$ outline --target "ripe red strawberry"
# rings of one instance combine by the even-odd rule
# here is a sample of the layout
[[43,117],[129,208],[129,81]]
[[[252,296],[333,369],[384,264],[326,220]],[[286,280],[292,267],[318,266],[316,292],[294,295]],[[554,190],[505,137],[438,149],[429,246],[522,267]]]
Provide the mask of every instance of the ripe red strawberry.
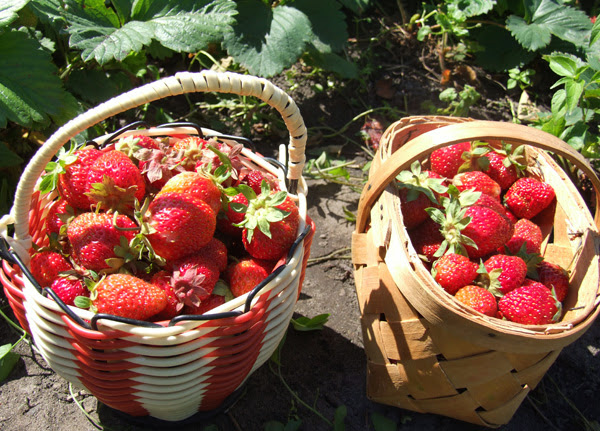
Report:
[[471,171],[460,173],[453,177],[453,183],[460,191],[473,189],[498,199],[500,195],[501,191],[500,185],[489,177],[487,174],[479,171]]
[[519,177],[519,171],[516,164],[512,163],[512,158],[495,151],[491,151],[485,155],[489,161],[488,170],[484,169],[484,172],[497,183],[498,183],[502,190],[508,189]]
[[66,305],[74,305],[75,298],[79,296],[89,297],[90,293],[89,291],[81,279],[66,277],[57,277],[52,283],[50,287]]
[[228,253],[227,246],[223,242],[218,239],[213,237],[208,243],[196,253],[204,259],[215,264],[219,271],[223,271],[226,269],[228,262]]
[[560,303],[553,298],[549,289],[541,283],[533,281],[529,281],[525,285],[513,290],[507,294],[498,301],[498,307],[504,318],[510,321],[523,324],[534,325],[550,324],[558,320],[560,311]]
[[[232,197],[227,205],[227,210],[219,215],[217,222],[219,231],[231,237],[241,237],[242,233],[242,228],[234,225],[240,223],[244,220],[245,214],[248,204],[248,200],[243,193],[239,193]],[[237,205],[240,210],[239,212],[232,209]]]
[[35,280],[39,283],[41,287],[45,287],[50,286],[55,279],[59,277],[59,272],[69,271],[73,269],[70,263],[65,259],[63,255],[53,251],[46,250],[35,254],[31,257],[30,264],[30,270]]
[[133,163],[127,155],[117,150],[112,150],[103,153],[100,157],[98,157],[90,167],[87,178],[87,193],[92,203],[99,204],[103,210],[111,209],[117,211],[123,212],[132,211],[135,199],[142,203],[145,195],[145,183],[141,173],[137,166]]
[[569,288],[569,277],[567,271],[562,268],[558,265],[547,261],[543,261],[537,266],[537,271],[539,282],[546,286],[550,290],[554,289],[556,295],[556,299],[561,302],[566,298]]
[[269,260],[276,260],[289,250],[296,238],[300,219],[298,208],[286,192],[282,191],[271,193],[267,189],[256,198],[250,200],[242,226],[243,227],[242,240],[246,251],[255,258]]
[[74,211],[69,205],[66,200],[60,199],[52,204],[50,208],[46,217],[46,230],[48,234],[59,234],[61,228],[69,217],[74,215]]
[[[72,255],[76,262],[86,269],[97,271],[105,270],[118,267],[118,265],[112,266],[107,263],[107,259],[118,258],[114,248],[120,245],[122,235],[128,243],[135,237],[137,225],[130,218],[122,214],[117,215],[105,213],[86,212],[75,217],[67,227],[67,236],[72,247]],[[116,228],[123,228],[129,230],[120,230]]]
[[465,245],[468,256],[473,259],[485,256],[495,251],[512,237],[513,231],[513,225],[507,217],[499,213],[488,207],[480,205],[474,205],[467,208],[464,215],[472,218],[467,226],[462,229],[461,233],[472,240],[478,246]]
[[171,273],[163,270],[153,275],[150,281],[151,284],[160,288],[165,292],[167,302],[165,308],[160,312],[154,316],[152,320],[157,321],[170,320],[181,313],[184,306],[183,302],[176,295],[171,284]]
[[88,193],[87,182],[87,178],[90,167],[94,162],[102,153],[102,152],[94,148],[83,148],[74,152],[76,159],[73,163],[66,166],[65,173],[58,175],[58,189],[59,193],[68,203],[72,207],[78,209],[90,209],[91,202],[89,198],[85,193]]
[[156,197],[150,204],[145,220],[153,231],[146,236],[157,254],[168,261],[172,261],[197,251],[209,243],[214,234],[216,225],[216,217],[214,212],[207,203],[193,196],[175,192],[169,192]]
[[519,218],[525,218],[530,219],[537,215],[551,204],[555,198],[555,191],[549,184],[530,177],[525,177],[517,180],[507,191],[504,198],[505,205]]
[[[540,253],[543,239],[541,229],[539,226],[527,219],[519,219],[514,225],[514,231],[512,237],[505,245],[507,247],[511,254],[516,254],[524,243],[526,246],[525,251],[529,254]],[[504,252],[504,247],[502,247],[501,252]]]
[[259,170],[250,170],[240,179],[241,183],[248,185],[258,196],[261,192],[261,185],[263,180],[267,182],[269,186],[271,191],[276,191],[280,190],[276,178],[269,174],[263,172]]
[[411,229],[421,223],[429,217],[425,209],[431,207],[440,207],[440,197],[447,192],[447,187],[443,178],[439,175],[432,171],[422,171],[421,166],[419,162],[414,162],[411,166],[411,170],[407,170],[400,172],[396,178],[396,183],[399,188],[399,194],[401,203],[400,207],[403,217],[403,223],[407,229]]
[[461,288],[456,292],[455,297],[457,300],[483,314],[492,317],[496,317],[498,312],[498,308],[496,299],[492,293],[482,287],[474,285],[468,285]]
[[199,315],[204,314],[213,309],[225,303],[227,301],[223,295],[211,294],[209,297],[202,301],[198,307],[193,307],[185,306],[181,314]]
[[116,144],[116,149],[125,153],[136,163],[144,178],[147,186],[154,190],[159,190],[174,175],[185,170],[182,162],[184,155],[183,151],[177,151],[172,148],[167,139],[161,139],[157,140],[145,135],[135,135],[135,136],[123,139]]
[[513,224],[516,222],[513,215],[501,204],[500,200],[484,193],[481,193],[480,197],[473,205],[481,205],[489,207],[499,213],[506,216]]
[[187,306],[199,307],[201,302],[209,297],[212,293],[219,278],[219,270],[215,263],[198,254],[194,254],[182,258],[173,264],[173,273],[170,283],[176,296]]
[[213,210],[216,215],[221,208],[221,191],[212,179],[200,173],[196,172],[185,171],[176,175],[167,181],[160,191],[156,195],[157,197],[163,194],[171,192],[177,192],[197,197],[207,203]]
[[440,247],[444,239],[440,231],[440,225],[431,219],[429,218],[419,226],[409,231],[409,236],[417,254],[424,260],[428,262],[433,262],[435,259],[434,255]]
[[167,306],[167,297],[164,291],[159,287],[153,285],[137,277],[127,274],[116,273],[118,274],[111,274],[100,280],[93,289],[90,296],[92,306],[92,310],[98,313],[105,313],[138,320],[147,320],[162,311]]
[[436,281],[449,293],[453,295],[461,288],[465,286],[473,283],[477,275],[477,265],[472,262],[465,256],[454,253],[447,253],[434,263],[434,269],[432,272]]
[[463,142],[435,150],[431,153],[430,158],[431,170],[444,177],[448,178],[452,178],[459,172],[459,168],[466,164],[470,166],[471,158],[471,142]]
[[[527,275],[527,265],[524,260],[517,256],[512,256],[499,254],[490,257],[484,262],[484,266],[491,278],[493,288],[500,292],[497,296],[501,296],[521,286]],[[496,293],[493,289],[491,293]]]
[[274,262],[250,257],[246,257],[237,262],[230,264],[225,273],[225,278],[228,283],[232,293],[236,297],[240,296],[250,291],[270,274],[274,266]]

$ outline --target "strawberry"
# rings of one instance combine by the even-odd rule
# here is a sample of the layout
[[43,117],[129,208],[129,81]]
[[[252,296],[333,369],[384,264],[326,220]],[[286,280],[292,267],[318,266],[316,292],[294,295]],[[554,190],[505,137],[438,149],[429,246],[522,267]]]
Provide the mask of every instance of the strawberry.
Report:
[[215,264],[220,272],[226,269],[228,262],[228,251],[226,246],[223,242],[218,239],[213,237],[208,243],[196,253],[204,259]]
[[[470,142],[463,142],[435,150],[431,153],[430,158],[431,169],[435,172],[443,177],[450,178],[454,177],[458,172],[460,167],[465,164],[468,158],[467,154],[471,151],[471,146]],[[463,154],[465,154],[465,158],[463,158]]]
[[72,270],[73,269],[70,263],[65,259],[63,255],[53,251],[46,250],[37,253],[32,256],[30,262],[30,272],[41,287],[45,287],[50,286],[55,279],[59,277],[59,273]]
[[489,195],[481,193],[480,198],[473,204],[477,205],[481,205],[486,206],[505,216],[514,224],[516,220],[512,214],[501,204],[500,200]]
[[482,257],[494,251],[509,240],[513,233],[513,225],[507,217],[499,213],[488,207],[480,205],[474,205],[467,208],[464,215],[471,218],[470,222],[461,230],[462,235],[468,237],[474,242],[476,246],[465,244],[466,251],[470,258],[477,258]]
[[263,190],[261,194],[249,201],[244,219],[239,225],[243,227],[242,238],[245,250],[254,258],[269,260],[276,260],[289,250],[296,238],[300,219],[298,208],[285,191],[271,192],[268,184],[263,183]]
[[146,320],[159,313],[167,306],[167,297],[165,293],[161,288],[132,275],[118,273],[116,274],[111,274],[100,280],[91,290],[90,298],[92,306],[91,310],[98,313],[104,313],[137,320]]
[[209,243],[214,234],[216,225],[216,217],[214,212],[208,204],[194,196],[176,192],[169,192],[156,197],[150,204],[144,219],[152,231],[147,237],[155,252],[169,262],[197,251]]
[[499,199],[501,189],[499,184],[493,180],[485,173],[478,171],[471,171],[460,173],[454,176],[452,182],[460,191],[467,190],[473,190],[481,192],[497,199]]
[[221,207],[221,191],[212,179],[197,172],[186,171],[176,175],[167,181],[160,191],[156,195],[157,197],[163,194],[171,192],[177,192],[191,195],[196,197],[207,203],[213,210],[216,215]]
[[263,180],[267,182],[270,187],[271,191],[279,191],[279,186],[276,178],[269,174],[263,172],[259,170],[249,170],[240,180],[240,182],[249,186],[257,195],[261,193],[261,185]]
[[185,306],[181,314],[199,315],[204,314],[213,309],[225,303],[227,301],[223,295],[211,294],[209,297],[202,301],[198,307],[193,307]]
[[245,257],[236,262],[229,265],[225,273],[225,278],[228,283],[232,293],[236,297],[240,296],[250,291],[270,274],[274,266],[274,262],[250,257]]
[[248,204],[248,198],[242,193],[238,193],[229,200],[226,211],[220,214],[217,221],[219,231],[231,237],[241,237],[242,233],[242,228],[235,226],[244,220],[245,214]]
[[62,226],[65,225],[66,220],[71,216],[73,216],[73,210],[68,204],[66,200],[60,199],[52,204],[50,208],[46,217],[46,229],[48,234],[59,234]]
[[498,310],[497,301],[493,294],[484,288],[476,285],[468,285],[461,288],[456,292],[455,297],[458,301],[485,315],[492,317],[496,317]]
[[175,294],[184,305],[192,307],[198,307],[202,301],[208,298],[212,293],[219,278],[219,270],[215,263],[198,254],[193,254],[176,261],[173,265],[173,273],[170,283]]
[[66,305],[74,305],[75,298],[79,296],[89,297],[90,293],[89,291],[81,279],[68,277],[57,277],[52,283],[50,287]]
[[116,150],[111,150],[104,153],[96,159],[89,169],[86,185],[87,189],[87,195],[93,203],[100,205],[103,210],[110,209],[121,212],[127,212],[132,210],[134,206],[134,199],[142,202],[145,195],[145,183],[141,173],[137,166],[132,162],[126,154]]
[[472,262],[465,256],[454,253],[447,253],[434,263],[434,268],[432,272],[436,281],[441,285],[444,290],[453,295],[462,287],[473,283],[477,275],[477,265]]
[[550,324],[558,320],[561,310],[560,304],[552,295],[549,289],[541,283],[529,280],[524,285],[513,290],[507,294],[498,301],[498,306],[503,317],[510,321],[523,324],[534,325]]
[[125,152],[138,166],[145,180],[146,185],[152,189],[159,190],[174,175],[185,170],[182,161],[184,156],[184,152],[174,150],[170,145],[167,139],[163,139],[155,140],[147,136],[141,135],[135,135],[131,141],[127,139],[119,142],[116,148],[121,151]]
[[422,171],[420,163],[417,161],[411,165],[411,171],[407,170],[400,172],[396,178],[396,184],[400,189],[399,193],[401,204],[400,208],[403,216],[403,222],[408,230],[422,223],[428,216],[425,209],[429,207],[438,207],[439,203],[440,195],[447,192],[444,179],[439,175],[432,171]]
[[505,205],[519,218],[524,218],[531,219],[550,205],[555,200],[555,191],[549,184],[530,177],[525,177],[517,180],[507,191],[504,198]]
[[73,153],[76,157],[75,161],[65,167],[65,172],[58,176],[58,189],[59,193],[68,203],[72,207],[78,209],[89,209],[92,203],[86,193],[88,192],[87,181],[88,172],[91,166],[97,158],[101,156],[102,152],[94,148],[89,147],[77,150]]
[[523,156],[524,146],[520,146],[512,153],[510,152],[511,148],[510,144],[505,144],[502,150],[491,151],[484,156],[489,162],[487,168],[482,170],[501,186],[501,190],[507,190],[519,177],[526,167],[519,162]]
[[537,268],[537,273],[539,281],[549,289],[554,290],[557,300],[561,302],[566,298],[569,288],[569,276],[566,270],[565,270],[558,265],[547,261],[542,261]]
[[113,267],[106,259],[117,259],[115,248],[120,245],[122,235],[127,243],[132,240],[138,227],[135,222],[125,215],[116,214],[86,212],[75,217],[69,224],[67,228],[67,236],[72,247],[73,259],[86,269],[96,271],[116,269],[118,264]]
[[199,160],[203,158],[204,151],[210,143],[206,140],[197,136],[186,136],[170,144],[172,149],[180,154],[181,164],[184,169],[190,171],[194,170]]
[[501,296],[521,286],[527,275],[527,265],[524,260],[517,256],[512,256],[499,254],[489,257],[484,263],[485,269],[490,276],[493,288],[492,293],[499,293],[495,296]]
[[158,321],[169,320],[180,314],[184,306],[183,302],[176,295],[171,284],[171,273],[163,270],[153,275],[150,281],[151,284],[158,287],[164,291],[166,296],[166,305],[164,309],[154,316],[153,320]]
[[435,259],[434,255],[440,248],[444,238],[441,233],[439,224],[433,221],[430,217],[419,226],[409,231],[409,236],[417,254],[426,262],[433,262]]
[[514,231],[512,236],[509,241],[505,245],[511,254],[516,254],[524,243],[526,245],[525,252],[531,254],[540,253],[543,240],[541,228],[538,225],[527,219],[519,219],[514,225]]

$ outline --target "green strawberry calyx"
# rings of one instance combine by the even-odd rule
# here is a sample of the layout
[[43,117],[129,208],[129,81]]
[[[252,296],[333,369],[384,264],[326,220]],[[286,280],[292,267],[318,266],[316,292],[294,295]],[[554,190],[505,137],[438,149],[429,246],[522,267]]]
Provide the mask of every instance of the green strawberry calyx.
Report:
[[397,182],[396,183],[399,188],[405,188],[408,190],[407,195],[407,201],[410,202],[416,200],[421,192],[424,194],[435,204],[439,204],[437,199],[435,193],[441,194],[446,193],[447,188],[444,184],[446,178],[433,178],[429,176],[427,172],[423,171],[419,161],[416,161],[411,164],[411,169],[402,171],[396,177]]
[[66,167],[76,162],[77,158],[77,154],[74,153],[81,148],[72,142],[67,150],[64,146],[58,151],[56,161],[52,161],[47,164],[45,168],[46,173],[41,180],[39,187],[41,193],[44,194],[51,192],[57,188],[59,175],[66,173]]
[[287,197],[287,191],[271,192],[269,184],[263,179],[261,186],[261,193],[257,196],[249,186],[241,185],[238,187],[240,191],[248,199],[248,203],[247,207],[242,204],[231,204],[232,209],[237,212],[245,212],[244,221],[233,225],[247,230],[247,241],[251,243],[254,233],[254,231],[257,227],[266,237],[271,238],[270,225],[283,220],[291,213],[277,207],[283,204]]

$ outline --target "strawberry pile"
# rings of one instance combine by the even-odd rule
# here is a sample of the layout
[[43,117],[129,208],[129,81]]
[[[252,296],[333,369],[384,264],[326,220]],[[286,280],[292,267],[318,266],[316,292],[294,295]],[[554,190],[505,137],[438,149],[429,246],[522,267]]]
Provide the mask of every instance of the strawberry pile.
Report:
[[524,146],[513,149],[508,143],[498,147],[482,141],[459,143],[433,151],[426,163],[414,162],[410,170],[402,171],[396,178],[403,220],[412,244],[437,283],[457,300],[488,316],[523,324],[538,325],[550,324],[559,320],[562,312],[562,304],[569,290],[569,277],[566,270],[544,259],[541,254],[543,237],[539,221],[545,213],[553,211],[556,197],[552,186],[528,172],[524,163]]
[[49,245],[31,249],[30,271],[42,288],[50,288],[65,304],[132,319],[152,321],[169,320],[176,316],[201,314],[250,291],[282,263],[296,238],[300,217],[297,206],[270,173],[252,167],[241,156],[242,145],[230,145],[215,138],[206,139],[185,135],[153,137],[135,133],[99,149],[91,145],[61,150],[56,160],[49,163],[40,184],[40,191],[45,194],[56,189],[58,196],[49,208],[45,221]]

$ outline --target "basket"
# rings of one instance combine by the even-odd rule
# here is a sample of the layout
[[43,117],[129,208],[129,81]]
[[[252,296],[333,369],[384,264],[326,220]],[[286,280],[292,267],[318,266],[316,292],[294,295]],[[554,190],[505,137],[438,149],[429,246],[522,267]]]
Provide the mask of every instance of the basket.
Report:
[[[100,401],[110,407],[131,416],[146,416],[172,422],[185,420],[198,413],[215,411],[238,391],[249,376],[272,355],[286,332],[301,288],[315,226],[306,214],[306,183],[302,177],[306,129],[296,104],[285,92],[264,79],[236,74],[203,71],[198,73],[183,73],[148,84],[112,99],[68,122],[49,138],[28,164],[18,186],[12,212],[4,218],[4,236],[11,249],[5,249],[0,275],[7,298],[19,322],[33,337],[36,347],[52,369],[77,387],[84,387]],[[169,322],[139,322],[108,315],[95,315],[87,310],[67,306],[43,294],[27,275],[28,251],[33,243],[44,246],[45,218],[52,194],[40,196],[38,185],[45,166],[65,143],[82,131],[109,117],[154,100],[194,92],[218,92],[254,96],[276,109],[283,118],[290,135],[289,146],[281,148],[280,159],[272,162],[247,147],[242,150],[243,162],[247,167],[261,169],[279,177],[281,190],[286,190],[299,206],[300,220],[298,236],[283,264],[250,292],[199,316],[177,316]],[[120,135],[135,134],[159,135],[180,133],[212,136],[215,132],[179,124],[153,128],[122,130]],[[228,135],[218,135],[220,141],[232,145],[240,141]],[[6,235],[6,225],[14,223],[14,238]],[[112,137],[108,135],[93,140],[100,145]]]
[[[514,124],[444,117],[407,117],[391,125],[384,134],[371,166],[368,181],[361,195],[352,243],[352,256],[367,362],[367,396],[377,402],[423,413],[433,413],[488,427],[496,427],[508,423],[527,394],[537,385],[564,347],[573,342],[589,328],[600,312],[598,245],[599,215],[592,217],[577,189],[546,150],[568,159],[586,175],[594,186],[598,208],[600,181],[584,159],[560,139],[534,128]],[[530,170],[553,186],[557,196],[556,211],[540,221],[544,237],[542,252],[545,259],[566,267],[573,260],[569,294],[564,303],[566,313],[560,322],[546,326],[524,325],[485,316],[458,302],[438,285],[417,255],[403,226],[399,195],[393,181],[399,172],[406,169],[416,160],[426,162],[428,154],[441,147],[473,139],[498,144],[502,141],[515,145],[527,144],[526,156]]]

